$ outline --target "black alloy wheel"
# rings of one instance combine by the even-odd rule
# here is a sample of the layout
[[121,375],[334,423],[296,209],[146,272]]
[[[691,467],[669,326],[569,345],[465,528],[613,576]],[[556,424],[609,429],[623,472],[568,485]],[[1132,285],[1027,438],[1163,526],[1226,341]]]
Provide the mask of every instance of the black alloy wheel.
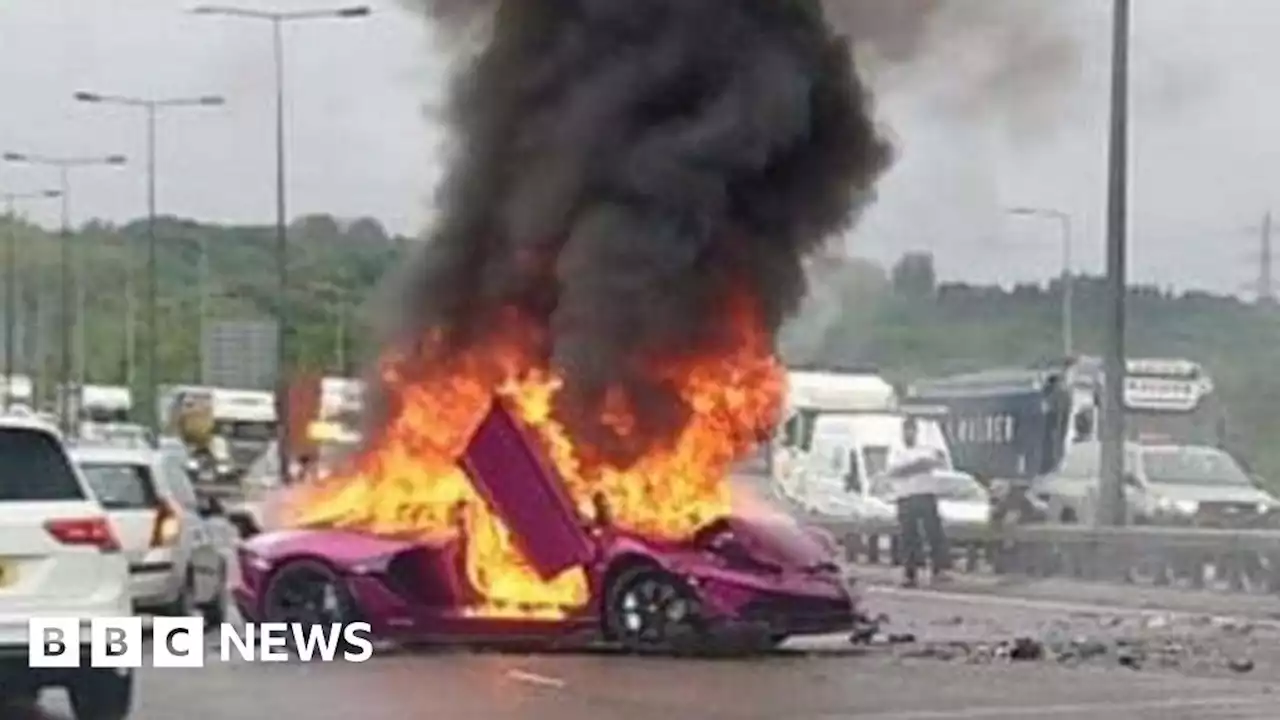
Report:
[[650,654],[679,652],[696,649],[702,644],[704,624],[700,615],[699,603],[687,584],[671,574],[652,568],[639,568],[623,573],[609,588],[606,621],[610,634],[629,652]]
[[264,622],[298,624],[307,627],[319,626],[326,628],[333,624],[345,624],[357,621],[354,602],[337,573],[324,563],[308,560],[300,560],[286,564],[273,573],[264,595],[263,610]]

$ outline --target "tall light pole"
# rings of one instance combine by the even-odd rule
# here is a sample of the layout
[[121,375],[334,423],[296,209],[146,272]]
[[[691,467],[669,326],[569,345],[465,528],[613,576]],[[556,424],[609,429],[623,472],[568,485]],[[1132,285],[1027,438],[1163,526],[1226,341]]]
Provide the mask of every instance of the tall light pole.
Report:
[[73,365],[72,348],[73,320],[71,242],[70,175],[73,170],[97,166],[121,166],[127,162],[124,155],[84,156],[50,156],[6,151],[0,158],[7,162],[47,166],[57,170],[59,177],[59,195],[61,199],[61,256],[60,260],[61,320],[61,337],[62,341],[60,371],[62,391],[59,397],[59,414],[63,431],[69,436],[75,435],[79,425],[71,415]]
[[17,263],[17,217],[16,213],[17,203],[22,201],[59,198],[61,194],[57,189],[31,192],[4,192],[0,194],[3,198],[8,224],[8,231],[5,250],[5,320],[4,335],[5,353],[4,357],[5,391],[3,406],[6,410],[11,406],[15,367],[15,328],[19,302]]
[[1124,472],[1125,438],[1124,416],[1125,382],[1125,321],[1127,277],[1128,172],[1129,154],[1129,80],[1130,0],[1113,0],[1113,16],[1108,173],[1107,256],[1108,321],[1107,346],[1104,358],[1105,394],[1102,419],[1101,480],[1098,522],[1105,525],[1119,525],[1125,522]]
[[289,277],[286,194],[284,42],[284,26],[291,23],[319,20],[357,19],[369,16],[372,11],[368,6],[359,5],[324,9],[289,11],[275,11],[216,5],[202,5],[192,9],[195,14],[223,16],[269,23],[272,31],[275,85],[276,143],[276,258],[279,287],[276,312],[277,340],[276,404],[279,428],[278,457],[282,483],[288,481],[290,461],[288,443],[291,436],[287,406],[291,364],[291,350],[289,340]]
[[1074,283],[1072,263],[1072,217],[1067,213],[1058,209],[1031,207],[1015,207],[1008,210],[1011,215],[1026,217],[1042,218],[1056,221],[1060,227],[1062,251],[1061,281],[1063,294],[1061,312],[1061,329],[1064,357],[1071,358],[1074,354],[1073,328],[1074,322]]
[[[157,355],[159,329],[158,314],[158,267],[156,147],[157,117],[161,109],[215,107],[225,105],[224,97],[214,95],[160,98],[146,98],[100,94],[95,92],[79,91],[73,96],[79,102],[113,105],[142,110],[144,114],[146,126],[147,242],[147,316],[148,334],[146,388],[142,404],[154,439],[160,436],[159,419],[155,406],[155,393],[159,383],[159,376]],[[127,307],[125,325],[127,384],[133,384],[136,347],[134,324],[133,257],[126,238],[126,260],[129,275],[126,284]],[[203,339],[203,309],[205,286],[203,276],[200,287],[202,308],[201,329]],[[206,246],[202,243],[201,248],[203,269]]]

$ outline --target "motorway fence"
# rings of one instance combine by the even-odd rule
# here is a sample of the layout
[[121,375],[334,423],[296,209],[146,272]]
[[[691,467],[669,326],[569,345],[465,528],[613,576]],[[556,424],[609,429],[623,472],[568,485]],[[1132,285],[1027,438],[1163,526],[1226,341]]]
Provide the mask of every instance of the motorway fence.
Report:
[[[1027,524],[1002,527],[963,523],[946,528],[959,571],[1038,578],[1052,577],[1267,594],[1280,594],[1280,530],[1239,530],[1141,525],[1115,528],[1068,524]],[[854,520],[810,515],[810,521],[832,533],[842,543],[849,563],[877,565],[898,564],[897,524],[888,520]]]

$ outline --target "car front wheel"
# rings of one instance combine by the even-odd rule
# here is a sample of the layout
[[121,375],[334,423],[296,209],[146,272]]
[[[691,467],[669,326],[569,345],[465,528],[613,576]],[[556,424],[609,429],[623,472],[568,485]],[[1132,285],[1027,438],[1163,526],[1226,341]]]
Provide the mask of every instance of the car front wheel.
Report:
[[606,615],[609,633],[629,652],[642,653],[667,653],[697,648],[702,638],[702,625],[698,601],[686,583],[674,575],[657,569],[644,567],[624,572],[609,588]]
[[123,670],[94,668],[82,670],[71,679],[67,689],[71,707],[76,720],[125,720],[131,712],[133,696],[133,673]]

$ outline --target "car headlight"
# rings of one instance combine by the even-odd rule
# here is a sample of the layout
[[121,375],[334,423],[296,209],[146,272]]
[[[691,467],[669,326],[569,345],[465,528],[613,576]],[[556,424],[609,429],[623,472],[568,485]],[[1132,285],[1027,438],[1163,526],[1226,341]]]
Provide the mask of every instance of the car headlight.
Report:
[[1260,502],[1257,506],[1257,514],[1266,514],[1272,511],[1273,506],[1267,502]]

